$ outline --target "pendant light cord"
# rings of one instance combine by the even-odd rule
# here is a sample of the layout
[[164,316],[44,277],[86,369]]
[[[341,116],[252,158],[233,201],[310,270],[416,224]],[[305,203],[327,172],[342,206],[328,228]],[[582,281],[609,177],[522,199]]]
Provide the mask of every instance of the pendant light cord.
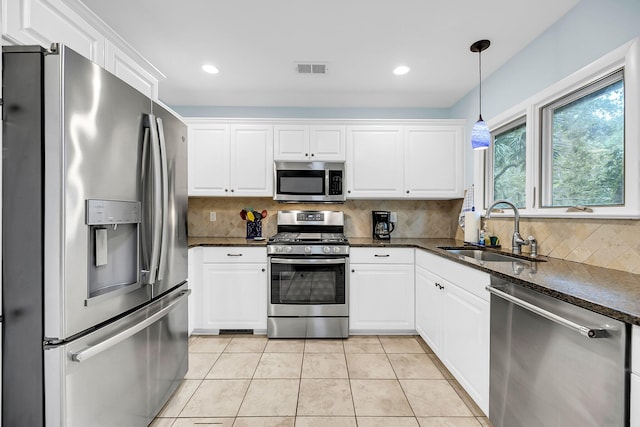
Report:
[[482,120],[482,116],[481,114],[482,108],[482,75],[481,58],[482,50],[478,51],[479,57],[479,120],[483,121]]

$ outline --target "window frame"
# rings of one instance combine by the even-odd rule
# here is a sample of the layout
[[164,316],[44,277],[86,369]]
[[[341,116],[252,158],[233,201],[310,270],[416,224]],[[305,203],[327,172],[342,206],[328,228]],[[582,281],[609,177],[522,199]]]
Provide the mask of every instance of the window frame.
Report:
[[[640,117],[640,38],[636,38],[616,49],[511,108],[487,121],[489,128],[492,132],[525,116],[526,124],[526,183],[525,192],[526,208],[520,210],[521,215],[527,217],[640,219],[640,121],[636,118]],[[542,207],[542,155],[542,108],[614,73],[623,69],[625,95],[624,196],[625,204],[614,206],[591,206],[586,210],[578,211],[565,207]],[[474,152],[474,182],[484,190],[475,192],[475,206],[483,206],[485,210],[492,201],[487,198],[486,185],[493,183],[488,180],[487,162],[488,150]],[[495,216],[514,216],[508,208],[503,214],[499,213]]]
[[[588,96],[610,85],[619,81],[624,81],[626,76],[622,67],[601,78],[581,86],[579,89],[564,96],[560,97],[551,103],[540,107],[539,114],[541,121],[541,131],[539,144],[541,148],[541,180],[539,186],[541,190],[540,195],[540,206],[544,208],[567,209],[572,206],[552,206],[553,166],[552,160],[553,150],[548,146],[551,142],[553,129],[552,125],[554,114],[556,110]],[[612,207],[624,206],[624,201],[622,204],[610,205],[589,205],[590,209],[603,206]],[[623,151],[626,158],[626,138],[625,137]],[[623,173],[626,177],[626,169],[623,162]],[[627,118],[626,113],[624,118],[626,123]],[[627,93],[625,89],[625,102]]]
[[[525,125],[525,136],[527,132],[526,126],[527,122],[527,118],[524,114],[519,117],[494,129],[491,133],[491,144],[485,155],[485,171],[484,200],[487,201],[495,200],[494,189],[495,185],[494,178],[494,169],[493,171],[495,155],[495,139],[498,134],[502,134],[510,131],[523,125]],[[525,151],[525,164],[527,164],[529,159],[527,157]],[[526,194],[525,197],[525,208],[519,208],[519,212],[526,208]],[[527,187],[526,182],[526,169],[525,172],[525,191]],[[488,206],[484,205],[485,210]]]

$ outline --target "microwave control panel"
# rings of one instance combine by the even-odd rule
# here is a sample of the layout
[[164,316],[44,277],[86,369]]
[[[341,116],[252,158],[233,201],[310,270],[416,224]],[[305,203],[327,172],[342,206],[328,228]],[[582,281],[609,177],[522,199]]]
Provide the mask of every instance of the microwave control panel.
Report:
[[343,195],[342,180],[343,182],[342,176],[343,172],[336,170],[329,170],[329,195]]

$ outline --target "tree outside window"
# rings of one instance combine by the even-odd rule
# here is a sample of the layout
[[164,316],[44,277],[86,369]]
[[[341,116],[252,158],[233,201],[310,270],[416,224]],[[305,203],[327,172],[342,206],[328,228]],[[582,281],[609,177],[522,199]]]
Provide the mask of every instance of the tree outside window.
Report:
[[556,207],[579,206],[603,206],[624,204],[624,83],[621,71],[604,80],[588,87],[575,94],[562,99],[543,109],[543,129],[545,129],[542,147],[547,166],[546,172],[543,176],[544,201],[546,206]]
[[526,204],[525,196],[526,174],[526,123],[520,120],[497,130],[494,134],[491,154],[493,166],[491,170],[492,194],[490,198],[494,200],[503,199],[509,200],[519,208],[524,208]]

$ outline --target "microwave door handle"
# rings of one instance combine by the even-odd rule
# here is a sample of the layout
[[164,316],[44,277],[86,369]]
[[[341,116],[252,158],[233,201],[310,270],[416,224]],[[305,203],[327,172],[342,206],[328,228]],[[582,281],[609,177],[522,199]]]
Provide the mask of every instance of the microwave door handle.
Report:
[[161,204],[162,208],[160,248],[157,279],[161,280],[165,269],[166,255],[166,251],[168,243],[168,225],[169,203],[169,192],[168,165],[165,135],[163,126],[163,122],[161,118],[156,119],[157,124],[161,174],[161,184],[162,188],[161,195]]

